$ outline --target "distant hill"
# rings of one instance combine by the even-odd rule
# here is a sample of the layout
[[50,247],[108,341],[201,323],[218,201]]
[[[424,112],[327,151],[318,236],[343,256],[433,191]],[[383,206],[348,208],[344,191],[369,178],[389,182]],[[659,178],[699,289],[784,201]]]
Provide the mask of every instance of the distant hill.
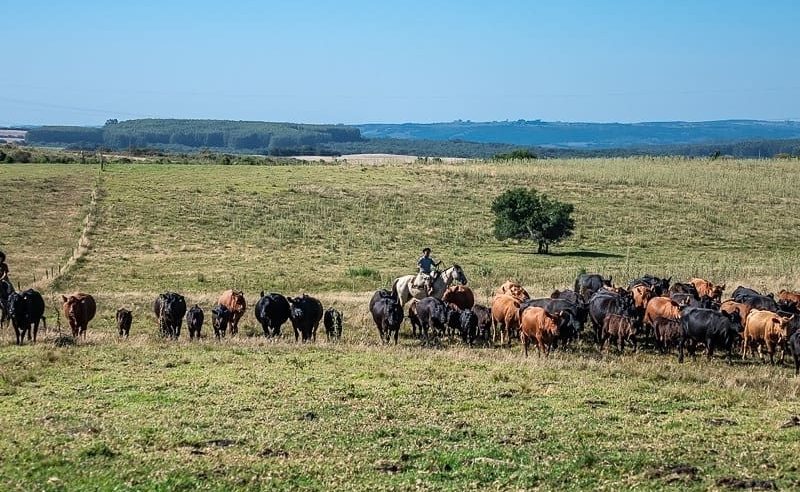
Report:
[[621,123],[572,123],[519,120],[518,121],[484,122],[457,121],[446,123],[365,124],[357,125],[363,137],[368,139],[457,140],[485,143],[503,143],[524,146],[537,146],[578,149],[604,149],[706,143],[721,143],[748,140],[781,139],[800,138],[800,122],[786,121],[729,120],[701,122],[661,122],[625,124]]
[[475,123],[459,121],[450,123],[419,124],[318,125],[245,121],[169,119],[137,119],[118,122],[112,119],[104,127],[46,126],[29,128],[25,139],[28,144],[65,147],[71,149],[98,149],[125,150],[146,148],[177,152],[194,152],[205,150],[221,153],[255,154],[276,156],[381,153],[441,157],[485,158],[524,149],[540,157],[587,157],[643,155],[678,155],[695,156],[728,155],[739,157],[768,157],[780,154],[800,156],[800,122],[772,122],[745,120],[689,123],[677,122],[624,124],[567,123],[531,121]]
[[111,119],[103,128],[68,126],[45,126],[29,129],[26,139],[31,144],[56,145],[89,148],[103,147],[116,150],[149,147],[182,151],[204,149],[233,152],[246,152],[275,155],[306,154],[319,150],[320,145],[347,142],[358,142],[362,139],[358,128],[341,125],[317,125],[244,121],[169,119],[139,119],[119,122]]

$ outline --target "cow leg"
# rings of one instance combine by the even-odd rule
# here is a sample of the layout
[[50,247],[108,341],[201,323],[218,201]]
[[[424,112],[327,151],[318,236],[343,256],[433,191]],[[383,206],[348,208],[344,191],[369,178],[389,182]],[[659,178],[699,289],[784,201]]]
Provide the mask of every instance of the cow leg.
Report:
[[624,337],[621,333],[618,337],[618,349],[621,355],[624,351]]
[[678,362],[683,364],[684,360],[684,348],[685,342],[683,338],[682,337],[679,341],[678,346]]
[[399,330],[400,332],[399,326],[398,328],[394,330],[394,339],[395,345],[398,345],[399,339]]
[[793,352],[793,358],[795,365],[795,376],[797,377],[800,372],[800,354]]
[[33,343],[36,343],[38,330],[39,321],[38,320],[33,323],[33,330],[32,328],[33,334]]
[[711,339],[707,339],[706,341],[707,351],[707,358],[710,362],[713,356],[714,347],[713,343]]

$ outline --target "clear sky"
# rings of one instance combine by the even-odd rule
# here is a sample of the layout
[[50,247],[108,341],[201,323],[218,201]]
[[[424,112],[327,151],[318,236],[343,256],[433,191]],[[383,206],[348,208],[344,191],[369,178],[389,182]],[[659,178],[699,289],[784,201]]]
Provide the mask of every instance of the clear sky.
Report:
[[0,124],[101,124],[108,118],[175,117],[335,123],[531,119],[610,122],[730,119],[800,119],[800,1],[677,0],[445,1],[205,1],[82,1],[0,0],[3,63],[0,69]]

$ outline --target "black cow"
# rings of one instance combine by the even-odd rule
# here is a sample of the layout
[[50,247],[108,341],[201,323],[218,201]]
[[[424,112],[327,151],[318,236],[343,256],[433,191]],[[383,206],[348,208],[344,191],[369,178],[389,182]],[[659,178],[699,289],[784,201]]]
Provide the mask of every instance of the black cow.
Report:
[[225,338],[227,327],[233,314],[225,305],[216,305],[212,310],[212,326],[216,339]]
[[604,287],[612,287],[612,277],[610,276],[606,279],[598,274],[580,274],[576,279],[574,285],[574,290],[584,302],[588,302],[595,293]]
[[577,304],[566,299],[558,298],[542,298],[529,300],[521,304],[520,309],[520,314],[528,307],[542,307],[549,313],[555,315],[561,313],[559,320],[560,329],[559,332],[559,339],[565,343],[569,342],[578,338],[583,329],[583,322],[585,321],[588,311],[585,306],[581,307]]
[[323,322],[328,340],[336,340],[341,339],[343,324],[343,317],[341,312],[332,307],[325,310],[323,317]]
[[302,341],[316,340],[316,333],[320,322],[323,316],[323,306],[319,300],[304,293],[301,297],[287,298],[291,306],[290,313],[290,319],[293,326],[296,342],[302,335]]
[[0,329],[2,329],[10,318],[8,314],[8,301],[9,297],[15,290],[11,281],[5,278],[0,281]]
[[795,377],[800,373],[800,329],[791,335],[789,339],[788,345],[793,357],[795,365]]
[[190,337],[192,341],[195,337],[200,338],[202,326],[204,321],[204,311],[196,304],[191,308],[190,308],[186,314],[186,322]]
[[158,296],[154,302],[153,309],[159,325],[159,329],[161,334],[175,339],[179,338],[184,315],[186,312],[186,305],[185,298],[179,294],[168,291]]
[[479,323],[478,315],[474,312],[472,308],[468,308],[461,311],[459,317],[461,336],[464,342],[473,345],[479,335],[478,331]]
[[265,337],[277,336],[281,336],[281,327],[290,317],[290,312],[291,308],[288,300],[283,295],[276,293],[270,293],[266,295],[262,290],[260,297],[255,306],[255,317],[262,327],[263,331]]
[[31,288],[23,292],[12,292],[8,297],[7,305],[8,307],[8,314],[15,332],[17,345],[22,345],[26,334],[29,341],[36,342],[39,323],[42,322],[46,330],[46,321],[44,317],[45,304],[41,295],[36,291]]
[[633,280],[629,283],[629,289],[637,285],[644,285],[650,288],[654,295],[660,296],[669,291],[670,287],[671,277],[664,279],[646,273],[644,276]]
[[399,302],[398,296],[393,292],[389,290],[385,289],[382,289],[375,291],[370,301],[369,306],[371,312],[373,307],[380,299],[392,299]]
[[690,283],[686,283],[676,282],[669,287],[668,292],[670,295],[675,294],[686,294],[691,296],[696,299],[700,298],[699,294],[695,286]]
[[450,318],[450,309],[442,300],[432,297],[428,297],[418,301],[416,308],[416,312],[419,319],[424,337],[427,338],[431,329],[435,330],[435,334],[440,336],[444,334],[448,326]]
[[404,318],[402,307],[396,297],[391,295],[387,296],[381,296],[377,291],[370,303],[370,312],[378,330],[382,342],[388,343],[393,335],[395,344],[398,343],[399,332]]
[[626,291],[619,293],[604,290],[597,293],[590,299],[589,306],[589,315],[595,334],[597,343],[602,345],[602,329],[605,317],[609,314],[616,314],[636,318],[636,312],[632,296]]
[[489,340],[491,335],[492,319],[491,309],[479,304],[475,304],[471,309],[476,314],[478,321],[478,337],[483,340]]
[[774,298],[768,295],[767,296],[761,295],[741,295],[733,300],[744,304],[748,304],[752,309],[765,310],[777,313],[780,309]]
[[129,309],[121,308],[116,311],[116,319],[118,330],[119,336],[129,337],[131,327],[132,323],[132,313]]
[[742,297],[753,296],[761,296],[761,293],[753,289],[741,286],[738,286],[731,295],[731,298],[738,302],[742,302],[741,299]]
[[732,347],[743,330],[742,321],[738,312],[727,313],[703,308],[686,307],[681,310],[681,324],[683,332],[679,345],[679,362],[683,362],[684,356],[684,346],[688,348],[690,355],[694,355],[696,342],[705,343],[708,359],[712,358],[714,349],[718,347],[724,348],[727,352],[727,359],[730,364],[732,353]]
[[708,309],[719,309],[720,303],[708,296],[697,297],[688,293],[671,293],[669,297],[671,300],[680,305],[692,307],[698,307]]

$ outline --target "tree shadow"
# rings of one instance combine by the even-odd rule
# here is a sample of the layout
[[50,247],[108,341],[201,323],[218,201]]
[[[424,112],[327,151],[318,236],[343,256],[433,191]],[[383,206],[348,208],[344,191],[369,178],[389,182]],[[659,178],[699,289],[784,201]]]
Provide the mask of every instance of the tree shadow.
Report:
[[523,254],[559,257],[597,258],[623,258],[623,256],[618,254],[612,253],[593,251],[588,251],[581,250],[577,251],[551,252],[550,253],[540,254],[533,251],[526,251],[520,252]]

